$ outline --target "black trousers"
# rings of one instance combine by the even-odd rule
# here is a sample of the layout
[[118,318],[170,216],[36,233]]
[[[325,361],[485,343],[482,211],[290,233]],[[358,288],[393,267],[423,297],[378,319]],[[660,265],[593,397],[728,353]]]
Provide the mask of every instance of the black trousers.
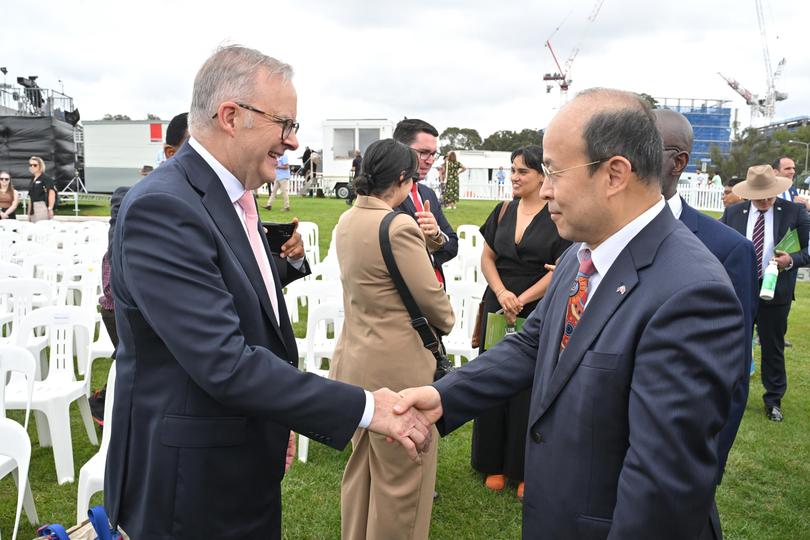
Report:
[[524,480],[524,468],[526,439],[531,396],[531,388],[521,392],[502,405],[485,412],[475,419],[473,428],[471,458],[472,467],[485,475],[503,474],[513,481],[520,482]]
[[787,390],[787,380],[784,355],[785,334],[787,330],[787,322],[791,306],[791,303],[775,305],[765,301],[759,300],[758,311],[756,325],[761,347],[761,378],[765,391],[763,398],[766,407],[781,406],[781,400]]
[[[116,350],[119,342],[118,338],[114,311],[110,310],[106,310],[102,308],[101,313],[102,322],[104,323],[113,344]],[[115,353],[113,353],[113,357],[115,357]]]

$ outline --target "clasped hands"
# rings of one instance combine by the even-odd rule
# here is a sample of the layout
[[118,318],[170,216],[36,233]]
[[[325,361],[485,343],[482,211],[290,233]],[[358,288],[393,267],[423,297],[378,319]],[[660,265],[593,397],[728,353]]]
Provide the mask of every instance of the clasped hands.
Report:
[[439,392],[432,385],[403,390],[397,393],[385,388],[373,392],[375,403],[374,414],[368,429],[372,431],[386,436],[389,442],[396,442],[403,446],[411,459],[417,462],[421,462],[420,454],[427,451],[432,441],[432,426],[443,416]]

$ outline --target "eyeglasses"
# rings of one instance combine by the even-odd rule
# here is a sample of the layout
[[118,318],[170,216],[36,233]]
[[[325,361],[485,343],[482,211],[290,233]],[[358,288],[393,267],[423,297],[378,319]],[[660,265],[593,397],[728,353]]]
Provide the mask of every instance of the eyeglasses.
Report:
[[423,150],[411,148],[416,152],[420,160],[426,161],[431,158],[435,159],[441,154],[437,151]]
[[35,167],[33,168],[39,167],[39,164],[37,163],[29,163],[28,167]]
[[550,180],[554,183],[554,177],[564,172],[592,165],[601,163],[606,160],[597,160],[591,162],[562,169],[556,171],[551,169],[544,163],[541,164],[541,168],[544,176]]
[[[292,119],[280,117],[263,111],[250,105],[237,102],[234,103],[239,107],[256,113],[262,115],[270,121],[277,124],[282,125],[282,130],[281,139],[282,141],[288,138],[293,132],[297,133],[299,129],[299,123]],[[212,116],[212,120],[217,117],[218,113],[216,113]]]

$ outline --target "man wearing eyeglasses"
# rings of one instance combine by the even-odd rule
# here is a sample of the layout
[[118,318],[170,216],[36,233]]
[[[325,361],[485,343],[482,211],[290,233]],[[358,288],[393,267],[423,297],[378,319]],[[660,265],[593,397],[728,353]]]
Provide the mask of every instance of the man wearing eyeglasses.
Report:
[[[343,448],[359,426],[394,438],[415,460],[429,442],[430,431],[417,413],[394,418],[392,409],[398,395],[386,388],[373,392],[299,371],[296,343],[280,287],[308,272],[307,266],[275,265],[259,222],[253,190],[273,178],[281,154],[297,148],[297,99],[290,66],[249,48],[224,46],[207,60],[196,76],[189,115],[191,138],[174,157],[129,190],[119,210],[112,246],[112,285],[118,334],[116,393],[112,417],[115,434],[109,445],[105,481],[105,504],[114,526],[119,524],[133,538],[281,538],[281,481],[295,454],[292,430],[335,448]],[[290,262],[304,258],[300,236],[282,245],[282,256]]]
[[717,477],[717,435],[726,420],[746,340],[742,311],[725,270],[700,241],[673,216],[661,194],[662,143],[649,105],[635,93],[595,88],[578,95],[551,120],[544,137],[545,180],[540,190],[561,237],[575,242],[558,263],[547,294],[520,331],[430,386],[401,390],[403,407],[417,406],[445,434],[524,389],[533,388],[526,451],[523,538],[652,538],[668,540],[715,538],[709,519]]
[[444,285],[445,281],[442,265],[455,257],[458,252],[458,237],[444,215],[435,192],[422,182],[432,167],[437,156],[438,132],[434,126],[422,120],[406,118],[398,123],[393,134],[393,138],[412,148],[417,154],[419,161],[419,179],[413,183],[411,194],[396,210],[408,213],[416,219],[427,240],[427,247],[431,254],[433,267],[439,282]]

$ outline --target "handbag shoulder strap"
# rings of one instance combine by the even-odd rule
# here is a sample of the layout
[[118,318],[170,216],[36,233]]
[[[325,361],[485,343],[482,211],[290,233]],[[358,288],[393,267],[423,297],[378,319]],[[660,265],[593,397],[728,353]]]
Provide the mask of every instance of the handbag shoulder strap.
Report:
[[400,212],[395,211],[386,215],[381,222],[379,232],[379,240],[382,253],[385,264],[409,314],[412,327],[418,332],[425,348],[436,354],[439,352],[441,344],[429,324],[426,318],[419,308],[401,274],[398,267],[391,247],[389,231],[391,223]]
[[497,225],[501,225],[500,224],[510,204],[510,201],[505,201],[503,202],[502,202],[501,206],[497,220]]

